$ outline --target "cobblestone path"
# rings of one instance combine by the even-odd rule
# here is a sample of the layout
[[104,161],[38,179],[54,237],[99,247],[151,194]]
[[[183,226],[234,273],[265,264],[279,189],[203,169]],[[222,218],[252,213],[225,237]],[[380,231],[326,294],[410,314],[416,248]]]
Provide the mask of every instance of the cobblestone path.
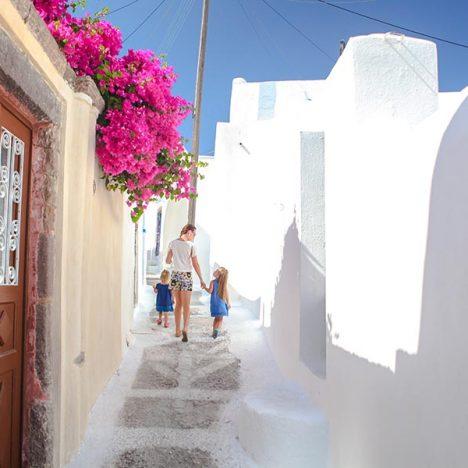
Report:
[[240,361],[230,351],[230,340],[228,332],[216,340],[211,339],[211,319],[202,309],[192,317],[188,343],[183,343],[173,336],[173,328],[165,329],[150,321],[147,313],[140,321],[135,332],[136,343],[128,350],[118,374],[113,377],[93,410],[87,432],[79,453],[70,463],[69,467],[116,467],[120,468],[173,467],[221,467],[248,466],[235,435],[233,395],[238,392],[240,383]]
[[[160,433],[163,444],[154,445],[154,438],[149,446],[123,451],[115,463],[119,468],[157,466],[194,466],[213,467],[218,465],[209,450],[214,438],[222,411],[234,390],[239,388],[239,361],[228,352],[228,338],[223,338],[215,343],[213,339],[207,342],[211,321],[203,317],[193,317],[189,343],[183,343],[179,340],[145,348],[143,354],[143,358],[130,392],[119,415],[119,427],[128,429],[129,437],[147,428],[150,433]],[[182,432],[196,430],[194,435],[198,445],[206,449],[180,447],[180,438],[192,437]]]

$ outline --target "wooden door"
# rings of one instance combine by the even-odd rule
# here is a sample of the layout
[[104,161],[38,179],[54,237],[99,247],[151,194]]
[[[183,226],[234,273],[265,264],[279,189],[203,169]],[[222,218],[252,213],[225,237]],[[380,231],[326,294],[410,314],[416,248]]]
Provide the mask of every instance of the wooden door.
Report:
[[24,301],[25,282],[27,214],[29,167],[31,144],[31,130],[8,108],[0,102],[0,245],[0,468],[20,467],[21,446],[22,366]]

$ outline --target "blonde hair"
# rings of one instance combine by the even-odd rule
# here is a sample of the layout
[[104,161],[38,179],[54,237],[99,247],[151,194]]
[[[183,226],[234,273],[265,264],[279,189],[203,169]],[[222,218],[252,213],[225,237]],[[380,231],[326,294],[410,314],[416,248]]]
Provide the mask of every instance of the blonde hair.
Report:
[[170,274],[168,270],[165,269],[161,272],[160,277],[160,281],[164,284],[170,283],[169,282]]
[[229,273],[227,269],[223,267],[219,267],[218,269],[219,273],[218,280],[218,296],[227,303],[229,304],[228,281],[228,275]]
[[190,231],[194,231],[196,230],[196,226],[192,224],[186,224],[182,229],[180,234],[181,236],[186,234]]

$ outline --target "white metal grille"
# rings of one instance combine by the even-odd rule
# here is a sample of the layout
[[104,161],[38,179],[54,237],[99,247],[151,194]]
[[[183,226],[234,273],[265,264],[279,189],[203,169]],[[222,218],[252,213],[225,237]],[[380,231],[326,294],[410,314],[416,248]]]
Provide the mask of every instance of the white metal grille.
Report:
[[0,185],[0,286],[11,285],[18,285],[18,274],[20,249],[21,205],[24,153],[24,142],[11,133],[6,128],[1,128]]

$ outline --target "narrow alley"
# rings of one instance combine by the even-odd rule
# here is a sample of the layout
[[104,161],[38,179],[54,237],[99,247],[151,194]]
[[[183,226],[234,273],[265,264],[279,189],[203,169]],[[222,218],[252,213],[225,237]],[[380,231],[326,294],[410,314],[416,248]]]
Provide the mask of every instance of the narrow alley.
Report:
[[177,467],[181,466],[224,467],[251,466],[238,442],[234,420],[241,399],[244,393],[281,381],[273,363],[259,366],[260,362],[267,363],[270,358],[257,321],[251,319],[247,311],[239,307],[234,307],[225,332],[215,342],[210,335],[211,320],[205,305],[194,296],[189,342],[185,344],[173,336],[173,324],[167,329],[155,324],[152,290],[148,287],[143,307],[137,313],[133,332],[135,339],[116,374],[112,378],[93,409],[83,445],[68,467]]
[[[468,59],[468,1],[335,2],[326,0],[224,0],[111,0],[1,0],[0,17],[0,468],[467,468],[468,455],[468,293]],[[159,313],[170,315],[170,326],[158,325]],[[361,3],[344,7],[334,3]]]

